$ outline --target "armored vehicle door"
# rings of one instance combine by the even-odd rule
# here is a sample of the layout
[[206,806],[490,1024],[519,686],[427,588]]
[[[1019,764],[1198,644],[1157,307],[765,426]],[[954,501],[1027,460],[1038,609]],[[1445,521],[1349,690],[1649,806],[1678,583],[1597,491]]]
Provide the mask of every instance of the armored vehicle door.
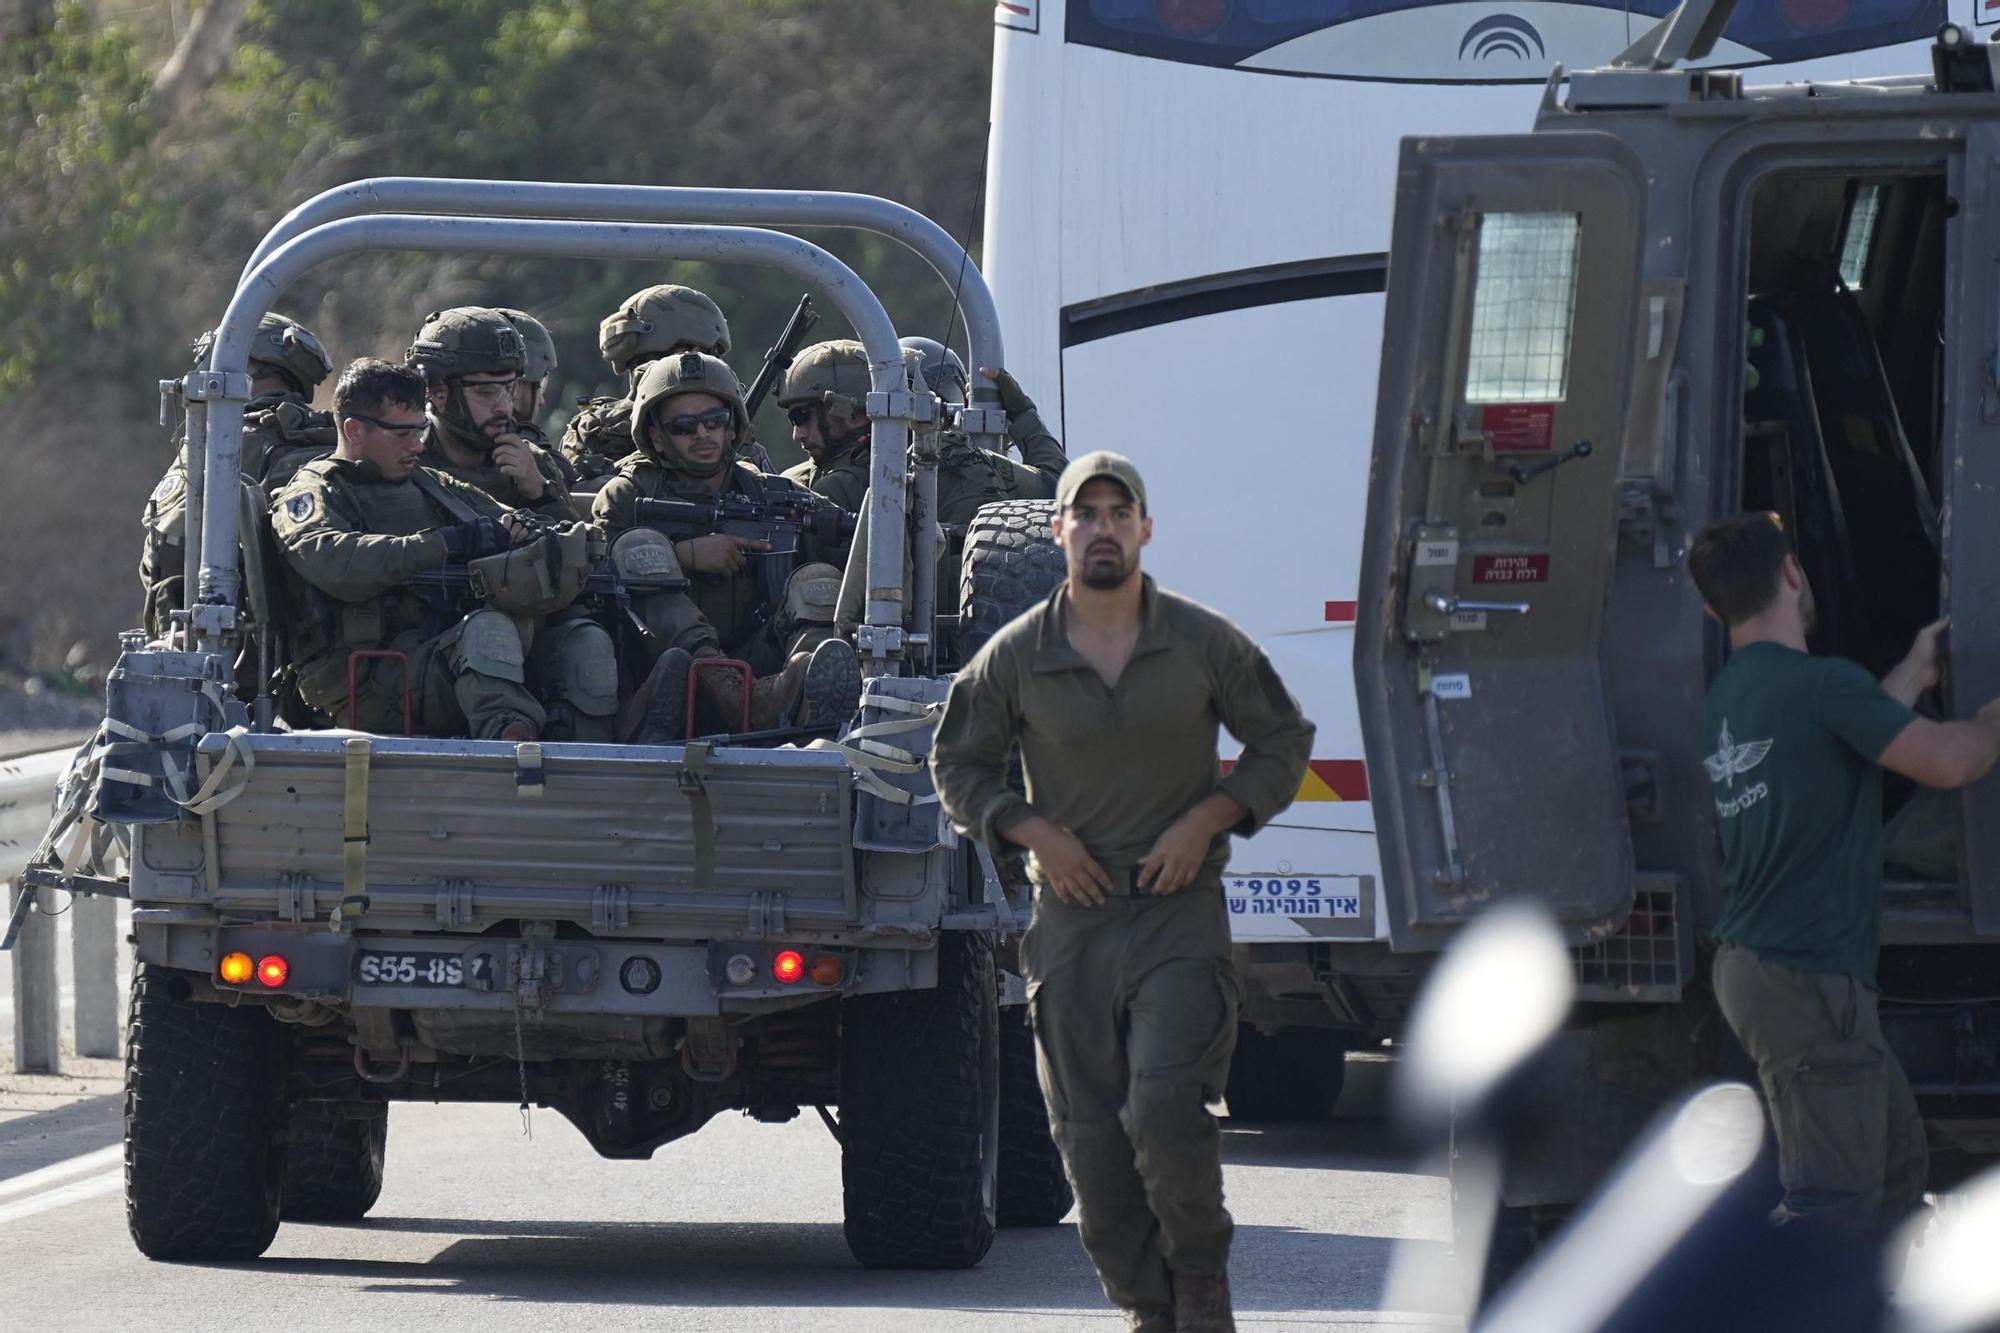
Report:
[[1357,626],[1356,676],[1392,942],[1397,949],[1436,949],[1457,925],[1500,898],[1537,898],[1575,930],[1623,919],[1633,901],[1634,857],[1602,649],[1618,525],[1616,490],[1636,324],[1644,198],[1642,168],[1630,149],[1601,133],[1566,133],[1404,141],[1401,154]]

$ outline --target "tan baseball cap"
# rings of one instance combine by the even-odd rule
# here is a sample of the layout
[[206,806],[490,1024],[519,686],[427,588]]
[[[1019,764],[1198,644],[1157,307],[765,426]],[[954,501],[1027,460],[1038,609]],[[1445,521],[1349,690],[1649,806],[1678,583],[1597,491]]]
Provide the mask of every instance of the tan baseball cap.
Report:
[[1135,465],[1123,455],[1107,450],[1096,450],[1071,461],[1062,472],[1057,485],[1056,500],[1059,510],[1067,510],[1073,504],[1078,493],[1092,480],[1104,478],[1116,481],[1128,491],[1143,514],[1147,507],[1144,484]]

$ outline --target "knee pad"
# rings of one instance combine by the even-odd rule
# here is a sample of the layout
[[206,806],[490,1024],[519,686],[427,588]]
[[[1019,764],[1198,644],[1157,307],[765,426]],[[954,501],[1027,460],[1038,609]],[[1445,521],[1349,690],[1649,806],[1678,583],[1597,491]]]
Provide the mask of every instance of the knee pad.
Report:
[[544,631],[558,636],[554,652],[553,692],[556,698],[588,717],[606,717],[615,713],[617,707],[618,673],[614,646],[610,636],[599,624],[578,620]]
[[635,528],[621,535],[611,546],[611,561],[621,579],[636,580],[682,577],[682,572],[673,551],[673,543],[663,534],[648,528]]
[[501,611],[486,608],[471,613],[461,622],[450,659],[455,672],[470,671],[517,683],[525,682],[525,654],[521,633],[513,619]]
[[841,571],[824,562],[813,562],[800,567],[793,572],[786,585],[784,601],[775,621],[785,635],[805,625],[834,625],[842,577]]

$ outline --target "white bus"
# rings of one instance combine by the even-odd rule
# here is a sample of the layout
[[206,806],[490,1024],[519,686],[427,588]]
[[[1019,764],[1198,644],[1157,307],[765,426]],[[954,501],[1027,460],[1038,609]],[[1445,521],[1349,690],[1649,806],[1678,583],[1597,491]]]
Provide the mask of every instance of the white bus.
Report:
[[[1318,727],[1314,767],[1298,802],[1271,828],[1238,847],[1228,882],[1237,940],[1295,942],[1257,951],[1268,967],[1296,964],[1282,991],[1310,996],[1316,987],[1303,941],[1387,938],[1350,659],[1398,144],[1401,137],[1530,128],[1552,69],[1604,66],[1672,7],[1669,0],[1609,4],[1505,0],[998,0],[983,265],[999,304],[1011,366],[1041,402],[1073,456],[1103,446],[1130,454],[1144,471],[1160,527],[1146,565],[1165,584],[1226,611],[1262,642]],[[1939,23],[2000,20],[2000,0],[1744,0],[1706,64],[1757,66],[1760,83],[1925,72]],[[1264,1007],[1257,1021],[1277,1023],[1283,1010]]]

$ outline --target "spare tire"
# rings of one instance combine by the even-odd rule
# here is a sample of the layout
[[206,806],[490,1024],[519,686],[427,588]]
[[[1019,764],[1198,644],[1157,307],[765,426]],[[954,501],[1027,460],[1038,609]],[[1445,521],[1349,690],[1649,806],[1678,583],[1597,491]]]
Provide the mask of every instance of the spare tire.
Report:
[[1067,575],[1064,554],[1050,531],[1057,504],[1052,500],[1015,500],[983,505],[967,528],[961,567],[959,639],[959,661],[968,661],[1001,627],[1048,597]]
[[296,1104],[291,1111],[281,1215],[284,1220],[359,1222],[377,1202],[383,1185],[388,1114],[387,1103],[371,1106],[365,1115],[349,1116],[338,1102],[306,1101]]

